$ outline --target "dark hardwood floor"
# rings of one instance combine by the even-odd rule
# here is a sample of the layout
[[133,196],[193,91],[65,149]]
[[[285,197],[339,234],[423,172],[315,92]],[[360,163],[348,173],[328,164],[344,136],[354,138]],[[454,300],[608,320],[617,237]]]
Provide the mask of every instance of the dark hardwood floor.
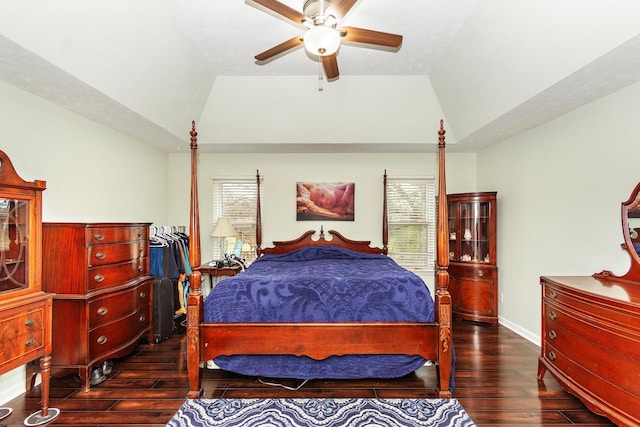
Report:
[[[581,402],[562,390],[548,373],[541,384],[536,380],[538,348],[503,326],[487,326],[466,322],[455,322],[454,337],[457,359],[455,397],[459,400],[478,426],[512,426],[516,425],[539,426],[612,426],[611,422],[588,411]],[[159,345],[140,344],[135,352],[127,357],[115,360],[113,370],[106,381],[85,393],[80,391],[72,376],[52,379],[50,406],[61,409],[59,417],[50,425],[73,426],[164,426],[185,399],[188,387],[184,352],[185,334],[177,334]],[[424,367],[413,374],[400,379],[386,380],[310,381],[297,391],[262,384],[258,380],[220,371],[207,371],[204,376],[205,398],[226,397],[435,397],[432,387],[435,383],[434,368]],[[37,386],[34,390],[7,403],[14,411],[12,415],[0,421],[0,425],[21,426],[26,416],[38,409],[39,391]]]

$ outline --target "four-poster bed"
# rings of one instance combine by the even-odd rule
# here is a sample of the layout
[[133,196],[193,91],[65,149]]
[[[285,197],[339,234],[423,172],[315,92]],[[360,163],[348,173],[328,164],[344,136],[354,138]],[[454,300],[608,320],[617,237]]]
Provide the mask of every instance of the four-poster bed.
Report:
[[[187,299],[187,361],[190,389],[187,398],[200,398],[203,394],[200,367],[202,361],[234,355],[251,356],[269,355],[274,357],[303,358],[314,363],[357,356],[372,357],[391,355],[399,357],[416,357],[434,362],[438,375],[436,389],[439,397],[452,397],[453,346],[451,324],[451,298],[448,291],[448,245],[445,164],[444,159],[445,131],[441,120],[439,132],[439,159],[437,245],[437,262],[435,303],[429,321],[421,317],[391,321],[378,319],[326,321],[269,321],[252,319],[247,321],[207,321],[200,287],[201,281],[200,265],[199,216],[197,182],[197,133],[193,121],[191,133],[191,193],[189,253],[192,272],[190,279],[191,290]],[[307,262],[308,252],[338,251],[340,256],[364,262],[380,262],[395,263],[386,256],[388,236],[386,213],[386,176],[385,172],[385,192],[383,205],[383,248],[371,247],[369,241],[350,240],[334,230],[330,231],[331,239],[327,240],[322,230],[318,239],[312,239],[313,231],[308,231],[297,239],[273,243],[273,247],[261,248],[262,238],[260,200],[257,205],[257,250],[260,257],[254,264],[264,265],[272,261],[299,257],[302,252],[305,259],[293,259],[301,265]],[[377,281],[378,271],[364,284],[370,286],[387,285]],[[248,275],[240,279],[247,281],[249,270],[236,277]],[[252,313],[260,310],[238,306]],[[240,283],[250,288],[252,284]],[[336,286],[332,284],[324,289]]]

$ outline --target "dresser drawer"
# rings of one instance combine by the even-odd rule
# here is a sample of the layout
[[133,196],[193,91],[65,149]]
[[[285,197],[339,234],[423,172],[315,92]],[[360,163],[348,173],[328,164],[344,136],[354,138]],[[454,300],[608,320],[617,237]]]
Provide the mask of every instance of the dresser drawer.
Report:
[[[564,354],[592,375],[602,378],[640,396],[640,381],[627,373],[634,371],[640,361],[640,341],[629,336],[621,336],[619,333],[604,329],[590,321],[589,317],[576,316],[555,307],[547,306],[545,326],[545,353],[549,347],[553,347]],[[611,369],[611,363],[616,363],[617,370]]]
[[28,354],[42,350],[44,345],[44,308],[39,308],[27,312],[21,313],[11,316],[0,318],[0,341],[2,344],[0,348],[0,364],[7,364],[18,358]]
[[88,248],[88,267],[118,263],[146,257],[146,241],[135,241],[126,243],[106,245],[93,245]]
[[123,283],[136,278],[145,273],[147,260],[146,258],[139,258],[134,260],[115,264],[93,267],[88,269],[88,290],[94,290],[109,287],[118,284]]
[[149,306],[145,305],[129,315],[114,322],[100,326],[89,331],[89,348],[90,360],[94,360],[109,352],[132,342],[133,337],[137,337],[138,333],[149,327]]
[[89,303],[89,324],[91,329],[98,327],[104,324],[109,323],[136,312],[143,306],[148,306],[150,302],[150,286],[147,281],[146,283],[129,290],[124,291],[93,299]]
[[640,329],[638,323],[637,313],[627,310],[623,307],[614,305],[614,302],[608,304],[604,301],[588,298],[586,294],[576,295],[562,289],[547,285],[544,288],[544,298],[550,302],[560,306],[570,307],[575,311],[587,313],[590,317],[610,324],[615,324],[620,328],[636,330],[636,333],[640,333]]
[[[571,357],[577,353],[574,348],[567,353],[565,353],[552,345],[547,345],[544,357],[549,361],[552,368],[561,372],[569,374],[572,382],[575,382],[580,385],[580,389],[582,394],[596,397],[596,400],[605,402],[609,400],[611,396],[615,396],[615,405],[617,409],[629,414],[636,414],[639,396],[620,386],[620,384],[615,384],[607,379],[595,375]],[[609,359],[605,364],[609,365],[616,362]],[[593,401],[593,397],[591,397],[586,400]]]
[[141,226],[137,227],[126,226],[124,227],[88,227],[86,230],[86,241],[89,245],[128,242],[139,240],[146,240],[146,228]]

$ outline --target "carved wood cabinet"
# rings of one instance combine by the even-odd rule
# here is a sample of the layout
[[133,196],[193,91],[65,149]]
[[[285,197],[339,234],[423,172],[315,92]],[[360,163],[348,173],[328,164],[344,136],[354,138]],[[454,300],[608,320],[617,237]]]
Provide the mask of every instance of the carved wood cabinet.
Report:
[[[41,273],[42,247],[41,243],[42,193],[47,184],[40,180],[28,182],[19,177],[6,154],[0,150],[0,375],[34,360],[40,359],[41,380],[41,410],[25,420],[26,425],[37,425],[49,422],[59,414],[59,410],[55,408],[48,408],[52,333],[51,308],[52,295],[44,292],[41,285]],[[8,415],[10,408],[0,408],[4,416]]]
[[52,373],[56,376],[78,373],[84,392],[90,389],[90,376],[92,369],[107,360],[128,354],[135,348],[141,337],[146,336],[148,342],[153,343],[151,303],[152,279],[149,275],[149,223],[43,223],[43,286],[47,291],[56,293],[53,303],[53,322],[56,332],[53,337]]
[[450,262],[448,270],[450,277],[449,289],[452,299],[452,307],[454,316],[461,319],[493,324],[498,322],[498,278],[496,232],[497,226],[497,211],[496,192],[483,192],[480,193],[447,194],[448,209],[449,255]]

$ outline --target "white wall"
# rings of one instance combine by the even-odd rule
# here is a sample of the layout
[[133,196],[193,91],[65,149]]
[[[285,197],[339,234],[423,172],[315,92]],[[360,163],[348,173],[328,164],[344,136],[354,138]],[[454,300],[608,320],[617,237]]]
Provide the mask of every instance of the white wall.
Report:
[[[0,147],[9,157],[19,175],[24,179],[30,181],[38,179],[47,181],[47,188],[43,194],[43,221],[143,221],[165,223],[167,216],[167,158],[166,153],[87,120],[21,90],[0,81]],[[25,372],[23,367],[0,376],[0,402],[5,402],[25,391]],[[54,334],[63,332],[63,325],[53,325]]]
[[540,309],[541,303],[539,275],[589,275],[607,269],[619,275],[627,273],[630,258],[620,248],[623,238],[621,226],[620,208],[640,179],[638,138],[640,126],[637,114],[640,109],[640,84],[635,84],[536,128],[486,149],[478,154],[478,191],[496,190],[498,194],[498,255],[500,291],[504,296],[504,302],[499,305],[500,320],[539,345],[540,339]]

